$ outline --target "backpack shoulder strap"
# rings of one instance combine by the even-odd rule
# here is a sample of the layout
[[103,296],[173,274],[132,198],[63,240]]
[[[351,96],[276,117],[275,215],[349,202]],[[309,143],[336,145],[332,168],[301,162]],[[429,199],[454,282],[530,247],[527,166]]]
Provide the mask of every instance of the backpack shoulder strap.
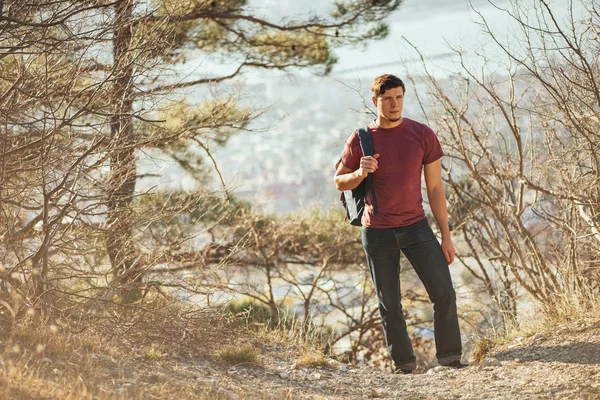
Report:
[[360,146],[364,156],[374,156],[374,151],[372,139],[370,131],[368,127],[363,127],[358,129],[358,135]]
[[[359,141],[363,156],[374,156],[374,148],[372,138],[370,131],[368,127],[359,128],[358,133]],[[366,179],[366,188],[365,197],[369,190],[371,191],[371,195],[373,210],[373,215],[377,214],[377,203],[375,194],[375,190],[373,188],[373,180],[372,173],[369,173]]]

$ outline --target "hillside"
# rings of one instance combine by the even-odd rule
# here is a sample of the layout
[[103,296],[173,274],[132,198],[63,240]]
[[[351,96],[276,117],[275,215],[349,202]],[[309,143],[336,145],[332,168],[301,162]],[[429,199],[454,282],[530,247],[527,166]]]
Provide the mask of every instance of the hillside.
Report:
[[0,399],[319,399],[588,399],[600,399],[600,320],[582,320],[549,325],[518,334],[509,339],[498,339],[482,364],[457,371],[439,367],[414,375],[395,375],[365,366],[354,366],[327,359],[292,332],[262,328],[249,330],[245,324],[212,313],[165,308],[159,312],[137,311],[133,314],[108,313],[101,318],[97,316],[67,325],[65,318],[39,328],[39,321],[20,322],[11,328],[3,324],[1,340],[4,350],[1,360]]

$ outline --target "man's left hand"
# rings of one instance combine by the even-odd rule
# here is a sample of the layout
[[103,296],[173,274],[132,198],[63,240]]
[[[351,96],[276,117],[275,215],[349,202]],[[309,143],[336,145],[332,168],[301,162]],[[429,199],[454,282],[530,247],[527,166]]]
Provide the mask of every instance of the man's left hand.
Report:
[[449,265],[453,263],[455,256],[455,250],[451,239],[442,239],[441,247],[446,258],[447,262]]

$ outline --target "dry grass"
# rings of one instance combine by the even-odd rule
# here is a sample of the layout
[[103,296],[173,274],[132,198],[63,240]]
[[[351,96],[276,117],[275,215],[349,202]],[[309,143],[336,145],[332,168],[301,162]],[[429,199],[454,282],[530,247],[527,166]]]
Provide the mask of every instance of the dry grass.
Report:
[[495,343],[492,339],[488,338],[483,338],[474,342],[472,351],[471,355],[473,360],[473,363],[477,365],[481,363],[485,358],[495,347]]
[[237,345],[230,345],[222,349],[218,354],[218,358],[226,363],[238,365],[241,364],[255,363],[258,355],[257,349],[250,345],[246,344],[241,346]]
[[153,345],[152,345],[144,349],[143,350],[143,354],[145,359],[151,361],[160,361],[164,360],[164,356],[162,352]]
[[319,351],[315,350],[305,350],[301,355],[296,362],[296,366],[300,368],[330,367],[330,365],[327,358]]
[[503,334],[495,331],[486,337],[482,337],[474,341],[471,352],[471,356],[474,364],[479,364],[489,355],[504,350],[510,344],[518,343],[541,332],[552,328],[544,320],[534,319],[527,319]]
[[312,348],[316,349],[323,348],[329,339],[329,334],[332,332],[325,331],[320,327],[316,326],[310,321],[306,321],[289,316],[284,316],[283,321],[272,327],[265,327],[257,332],[257,337],[266,339],[266,340],[284,345],[288,345],[292,344],[300,348]]
[[[43,318],[30,316],[15,323],[0,320],[0,399],[83,399],[232,399],[297,399],[297,387],[279,379],[279,373],[295,364],[302,368],[322,368],[331,365],[322,353],[323,335],[319,329],[301,321],[270,329],[265,326],[250,328],[227,315],[185,307],[175,302],[125,310],[113,305],[93,315],[72,313]],[[482,340],[477,346],[478,360],[492,352],[502,351],[507,343],[536,344],[535,334],[541,333],[553,339],[563,332],[565,336],[579,332],[580,341],[584,341],[600,324],[596,318],[578,326],[574,321],[542,325],[533,324],[512,332],[508,337],[494,337]],[[328,398],[322,392],[315,391],[305,394],[315,399]]]
[[571,313],[564,309],[558,310],[554,313],[541,311],[533,314],[539,316],[537,318],[533,316],[521,322],[519,326],[515,327],[503,335],[495,334],[485,337],[479,339],[474,342],[471,354],[472,359],[475,364],[480,364],[488,355],[505,351],[511,347],[508,346],[523,347],[531,345],[534,339],[541,336],[551,338],[556,341],[560,341],[563,338],[575,337],[577,332],[587,330],[591,326],[600,325],[600,319],[596,313],[597,306],[586,310],[571,307]]
[[[230,399],[235,398],[278,399],[294,399],[294,392],[291,388],[259,380],[260,384],[227,374],[232,365],[239,366],[242,373],[266,374],[265,369],[272,369],[275,362],[292,365],[296,357],[309,347],[315,349],[320,345],[317,332],[305,323],[282,324],[276,327],[248,324],[221,311],[200,309],[180,304],[176,300],[126,308],[116,305],[107,305],[92,314],[77,305],[69,305],[69,311],[44,317],[32,315],[16,322],[0,321],[0,399],[54,399],[58,400],[119,399]],[[323,365],[323,355],[306,355],[300,358],[308,365]],[[269,360],[268,365],[262,365],[262,358]],[[314,399],[325,398],[316,393]],[[271,370],[267,376],[277,376]]]
[[[83,399],[230,399],[240,389],[218,386],[195,379],[198,375],[197,360],[211,360],[211,354],[222,354],[224,360],[255,363],[258,349],[243,346],[239,352],[231,351],[233,343],[245,335],[222,315],[206,310],[200,310],[174,303],[149,305],[145,308],[129,309],[112,306],[92,315],[73,312],[44,319],[30,316],[18,322],[0,321],[0,399]],[[183,367],[179,364],[189,365],[193,368]],[[244,390],[252,394],[252,388]]]

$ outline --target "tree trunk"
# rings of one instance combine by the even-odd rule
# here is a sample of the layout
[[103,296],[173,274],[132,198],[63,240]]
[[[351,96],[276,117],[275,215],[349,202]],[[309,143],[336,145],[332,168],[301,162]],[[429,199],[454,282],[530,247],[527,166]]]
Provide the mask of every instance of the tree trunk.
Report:
[[[112,100],[114,108],[110,123],[111,133],[111,149],[108,200],[109,211],[107,221],[107,249],[116,281],[121,284],[141,281],[141,277],[135,270],[138,257],[133,240],[132,225],[132,214],[131,205],[134,193],[136,180],[136,170],[135,139],[132,123],[133,107],[133,66],[131,53],[133,0],[125,0],[115,5],[115,20],[113,46],[114,61],[114,79],[113,83]],[[135,288],[124,292],[124,301],[131,302],[137,300],[141,291]]]

